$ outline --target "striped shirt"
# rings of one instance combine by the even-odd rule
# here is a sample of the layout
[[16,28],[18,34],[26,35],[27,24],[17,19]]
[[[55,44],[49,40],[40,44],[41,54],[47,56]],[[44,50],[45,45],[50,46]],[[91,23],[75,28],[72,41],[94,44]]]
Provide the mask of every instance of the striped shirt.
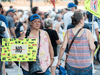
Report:
[[[90,66],[92,62],[91,59],[90,51],[88,39],[87,41],[86,30],[85,28],[81,36],[80,37],[76,37],[76,38],[73,43],[70,49],[68,57],[67,62],[70,66],[77,68],[84,68]],[[74,36],[72,29],[70,29],[69,32],[70,32],[69,37],[69,42],[68,44],[69,46]]]

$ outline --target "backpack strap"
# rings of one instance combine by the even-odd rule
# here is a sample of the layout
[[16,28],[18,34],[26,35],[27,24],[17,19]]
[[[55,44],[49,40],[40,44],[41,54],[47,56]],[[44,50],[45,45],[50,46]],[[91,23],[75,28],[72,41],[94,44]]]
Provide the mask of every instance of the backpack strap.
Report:
[[29,35],[30,33],[30,29],[31,28],[27,29],[27,31],[25,35],[27,37],[25,37],[26,39]]

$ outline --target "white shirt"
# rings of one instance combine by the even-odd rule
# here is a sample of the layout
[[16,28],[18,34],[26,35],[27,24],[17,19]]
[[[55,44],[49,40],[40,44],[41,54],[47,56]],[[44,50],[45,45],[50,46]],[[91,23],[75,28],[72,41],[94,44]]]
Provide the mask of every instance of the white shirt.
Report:
[[[58,34],[61,41],[62,43],[63,41],[63,29],[60,27],[62,26],[60,26]],[[53,29],[57,28],[56,27],[56,24],[59,23],[60,24],[60,22],[59,22],[56,20],[55,20],[53,24]]]
[[67,12],[64,16],[64,29],[65,33],[67,30],[67,26],[71,23],[72,23],[71,15],[72,17],[74,13],[71,11],[67,11]]
[[1,26],[5,27],[5,29],[4,33],[3,33],[6,38],[10,38],[10,36],[7,29],[6,25],[3,21]]
[[[99,26],[97,22],[95,20],[93,23],[93,34],[92,34],[95,40],[95,41],[99,41],[97,40],[97,36],[95,30],[95,29],[99,28]],[[90,23],[92,26],[92,22],[87,22]]]
[[95,30],[95,29],[99,28],[98,24],[95,20],[95,22],[93,22],[93,36],[95,39],[95,41],[99,41],[97,40],[97,36]]

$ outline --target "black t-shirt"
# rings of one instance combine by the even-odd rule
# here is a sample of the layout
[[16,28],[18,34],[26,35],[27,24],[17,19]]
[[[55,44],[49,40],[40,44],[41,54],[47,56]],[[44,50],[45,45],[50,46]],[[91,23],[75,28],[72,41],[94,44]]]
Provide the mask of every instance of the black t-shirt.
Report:
[[56,31],[51,29],[43,29],[49,34],[50,40],[51,38],[51,43],[53,47],[54,52],[54,56],[57,56],[57,45],[56,40],[59,40],[59,38]]
[[20,27],[24,24],[22,22],[19,22],[15,23],[16,28],[15,32],[18,39],[20,36]]

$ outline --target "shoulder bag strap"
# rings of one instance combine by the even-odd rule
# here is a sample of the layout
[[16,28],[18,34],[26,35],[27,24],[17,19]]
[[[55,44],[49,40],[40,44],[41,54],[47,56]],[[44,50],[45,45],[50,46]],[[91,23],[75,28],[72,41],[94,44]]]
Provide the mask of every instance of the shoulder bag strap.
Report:
[[73,38],[67,51],[67,54],[69,54],[70,49],[74,41],[79,33],[82,29],[83,28],[80,28]]
[[39,32],[39,40],[38,49],[37,56],[39,56],[40,44],[40,38],[41,40],[40,34],[40,30]]

